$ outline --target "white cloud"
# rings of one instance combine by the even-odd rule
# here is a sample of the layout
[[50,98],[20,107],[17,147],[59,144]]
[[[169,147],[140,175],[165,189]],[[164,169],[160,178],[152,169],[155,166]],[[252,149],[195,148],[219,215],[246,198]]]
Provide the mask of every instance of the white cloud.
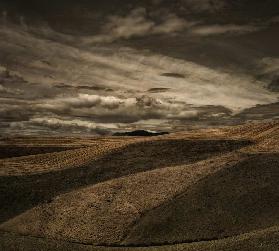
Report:
[[119,107],[120,105],[124,104],[126,105],[133,101],[133,99],[122,99],[112,96],[102,96],[96,95],[82,94],[78,94],[78,96],[72,97],[59,97],[53,100],[46,100],[46,103],[40,104],[39,103],[38,107],[52,110],[65,110],[79,108],[85,108],[100,107],[110,109],[115,109]]
[[123,98],[112,96],[105,96],[82,94],[77,95],[79,96],[71,97],[60,97],[50,100],[43,100],[35,106],[35,109],[44,111],[44,112],[48,111],[57,114],[79,115],[89,117],[93,115],[96,118],[104,117],[108,120],[117,116],[119,120],[133,122],[145,119],[184,119],[196,117],[198,114],[196,110],[185,104],[172,102],[148,96],[129,97]]
[[111,130],[115,130],[119,128],[119,125],[110,123],[99,123],[91,122],[83,120],[75,119],[71,119],[67,120],[59,118],[45,117],[37,117],[39,118],[34,118],[30,119],[29,123],[36,125],[38,125],[48,127],[54,129],[69,129],[73,131],[76,130],[86,130],[89,132],[97,132],[100,134],[104,134],[110,132]]

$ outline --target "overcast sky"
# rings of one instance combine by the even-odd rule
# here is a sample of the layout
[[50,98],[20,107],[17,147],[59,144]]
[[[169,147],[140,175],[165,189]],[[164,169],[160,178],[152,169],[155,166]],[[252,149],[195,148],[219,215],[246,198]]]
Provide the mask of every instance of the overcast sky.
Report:
[[219,126],[243,123],[249,121],[279,119],[279,2],[275,0],[260,1],[244,0],[239,1],[219,0],[149,0],[137,1],[113,0],[91,1],[46,1],[0,0],[0,129],[1,135],[30,134],[75,134],[104,135],[119,131],[142,129],[157,131],[179,131],[198,127]]

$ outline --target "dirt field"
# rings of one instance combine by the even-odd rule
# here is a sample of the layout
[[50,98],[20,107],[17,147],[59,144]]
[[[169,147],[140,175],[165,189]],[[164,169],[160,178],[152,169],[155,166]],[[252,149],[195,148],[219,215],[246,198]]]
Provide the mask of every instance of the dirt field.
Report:
[[0,145],[0,189],[1,195],[0,222],[0,250],[153,250],[213,250],[279,250],[279,121],[270,123],[248,124],[240,126],[175,133],[156,137],[60,138],[10,138],[2,139]]

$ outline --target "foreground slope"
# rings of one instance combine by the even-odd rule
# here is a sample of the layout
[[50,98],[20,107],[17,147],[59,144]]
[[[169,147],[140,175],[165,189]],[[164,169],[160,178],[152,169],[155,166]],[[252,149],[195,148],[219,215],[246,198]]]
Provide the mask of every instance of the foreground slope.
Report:
[[[22,245],[28,250],[35,245],[46,251],[48,245],[57,246],[57,250],[94,250],[93,246],[103,246],[104,250],[119,246],[116,250],[131,250],[120,246],[133,247],[146,245],[146,250],[209,250],[275,250],[279,248],[277,240],[279,221],[279,188],[278,184],[279,176],[279,122],[252,124],[232,128],[212,129],[166,135],[155,138],[134,138],[129,140],[119,137],[101,140],[91,139],[83,148],[16,158],[7,158],[2,160],[1,190],[3,205],[1,211],[1,243],[6,246],[11,244]],[[72,156],[71,162],[64,166],[65,156]],[[49,170],[46,159],[55,159]]]
[[4,250],[10,250],[14,251],[21,250],[29,251],[38,250],[43,251],[54,250],[73,251],[71,250],[80,251],[109,251],[107,250],[116,251],[205,251],[203,250],[212,251],[222,251],[226,250],[233,251],[237,250],[246,251],[252,251],[256,250],[265,251],[278,251],[279,239],[279,227],[274,227],[266,229],[260,231],[252,232],[242,235],[230,238],[218,240],[183,244],[166,245],[143,247],[103,247],[99,246],[97,247],[77,243],[73,243],[65,241],[60,241],[49,239],[43,239],[27,236],[21,236],[10,233],[3,233],[0,237],[0,246]]

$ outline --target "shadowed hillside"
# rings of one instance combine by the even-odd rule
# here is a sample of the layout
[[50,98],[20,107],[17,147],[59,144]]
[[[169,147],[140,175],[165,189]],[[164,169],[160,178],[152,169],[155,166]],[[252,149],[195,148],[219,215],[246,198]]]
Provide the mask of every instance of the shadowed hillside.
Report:
[[[59,153],[58,157],[65,155],[70,155],[75,156],[71,165],[62,170],[57,169],[47,173],[47,168],[51,163],[49,159],[56,157],[51,154],[47,155],[47,159],[40,159],[40,166],[45,165],[43,174],[35,174],[39,171],[32,168],[37,165],[38,158],[43,157],[43,155],[33,156],[26,158],[16,158],[4,160],[4,164],[12,166],[15,162],[20,164],[17,169],[22,169],[25,165],[27,169],[25,175],[12,175],[0,177],[1,183],[1,201],[5,202],[1,210],[1,221],[5,220],[9,217],[21,212],[40,203],[51,201],[54,196],[81,187],[98,183],[107,180],[120,177],[131,174],[154,169],[161,168],[171,165],[187,164],[208,158],[208,157],[235,150],[250,144],[250,141],[224,140],[197,140],[199,141],[170,139],[166,140],[149,141],[129,144],[118,149],[110,148],[109,152],[98,155],[91,161],[85,159],[92,157],[92,153],[95,152],[95,147],[88,147],[74,152],[79,156],[72,155],[74,151],[67,151]],[[58,162],[64,160],[61,158],[57,158]],[[82,159],[80,157],[84,154],[87,156]],[[5,205],[9,206],[6,209]]]
[[202,180],[197,184],[193,186],[183,194],[159,207],[145,215],[140,222],[132,232],[125,243],[142,245],[147,243],[152,244],[190,242],[202,240],[207,240],[220,239],[274,226],[279,224],[279,195],[278,197],[279,186],[278,182],[279,178],[279,154],[264,154],[260,155],[256,155],[241,161],[229,168],[225,168],[210,176]]

